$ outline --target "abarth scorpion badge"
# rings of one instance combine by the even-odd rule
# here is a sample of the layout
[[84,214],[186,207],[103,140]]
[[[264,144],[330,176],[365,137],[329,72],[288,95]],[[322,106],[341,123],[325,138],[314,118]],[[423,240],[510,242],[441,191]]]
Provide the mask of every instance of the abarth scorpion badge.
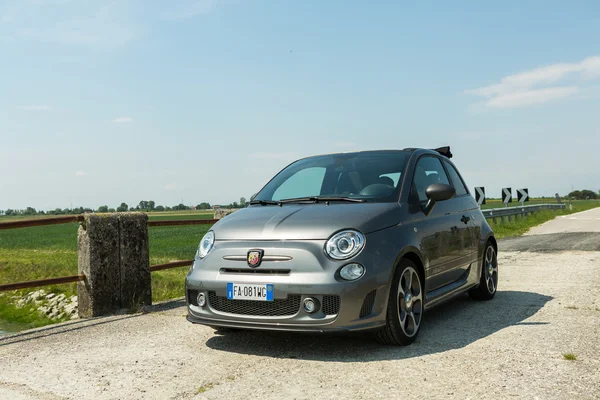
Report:
[[263,257],[264,251],[259,249],[256,249],[248,251],[247,258],[247,262],[249,267],[254,268],[260,266]]

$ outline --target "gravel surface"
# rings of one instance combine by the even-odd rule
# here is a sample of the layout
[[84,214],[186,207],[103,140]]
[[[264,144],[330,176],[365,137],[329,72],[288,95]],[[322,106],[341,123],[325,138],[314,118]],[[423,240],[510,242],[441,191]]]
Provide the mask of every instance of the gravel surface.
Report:
[[[600,252],[565,251],[556,253],[500,252],[500,286],[496,298],[489,302],[475,302],[464,296],[427,313],[418,339],[411,346],[399,348],[382,346],[362,335],[326,336],[245,332],[219,333],[210,328],[187,323],[182,301],[166,303],[148,313],[76,321],[0,338],[0,399],[279,399],[400,398],[404,397],[493,399],[514,397],[531,399],[576,398],[600,398]],[[577,360],[569,361],[562,358],[565,353],[577,354]]]

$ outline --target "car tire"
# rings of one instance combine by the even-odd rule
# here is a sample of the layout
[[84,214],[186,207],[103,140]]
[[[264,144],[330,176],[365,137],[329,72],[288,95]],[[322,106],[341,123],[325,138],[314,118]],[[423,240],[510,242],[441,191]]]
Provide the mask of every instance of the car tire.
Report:
[[480,281],[478,286],[468,292],[470,297],[475,300],[490,300],[495,296],[498,285],[498,266],[496,249],[489,241],[486,245],[482,262]]
[[387,306],[385,327],[375,333],[375,338],[382,344],[398,346],[403,346],[411,344],[416,338],[422,323],[423,311],[423,286],[418,268],[415,263],[408,259],[402,259],[396,269],[393,279]]

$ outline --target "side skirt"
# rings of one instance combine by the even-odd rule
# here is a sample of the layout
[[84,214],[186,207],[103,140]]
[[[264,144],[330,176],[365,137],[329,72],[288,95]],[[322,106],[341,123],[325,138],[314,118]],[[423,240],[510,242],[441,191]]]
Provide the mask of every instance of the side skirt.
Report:
[[479,279],[473,279],[471,276],[472,272],[477,273],[477,268],[473,272],[472,266],[474,265],[470,265],[463,275],[457,280],[442,287],[426,293],[425,296],[424,309],[426,310],[430,309],[447,301],[454,297],[464,293],[477,285]]

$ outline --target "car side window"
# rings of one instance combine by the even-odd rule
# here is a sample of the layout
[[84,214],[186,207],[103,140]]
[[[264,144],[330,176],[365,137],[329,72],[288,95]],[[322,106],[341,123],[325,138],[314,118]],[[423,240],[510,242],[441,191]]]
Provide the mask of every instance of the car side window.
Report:
[[468,192],[463,182],[455,168],[448,162],[444,161],[444,162],[453,185],[456,191],[456,195],[459,196],[466,195]]
[[426,191],[427,187],[435,183],[449,184],[448,178],[441,162],[437,157],[429,156],[424,156],[419,159],[416,166],[410,193],[409,196],[409,200],[411,203],[423,201],[427,201]]

